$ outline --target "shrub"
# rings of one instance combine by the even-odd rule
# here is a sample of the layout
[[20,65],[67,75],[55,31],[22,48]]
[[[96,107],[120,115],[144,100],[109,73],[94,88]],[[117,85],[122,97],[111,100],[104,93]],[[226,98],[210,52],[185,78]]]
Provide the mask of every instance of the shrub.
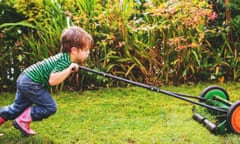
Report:
[[[239,2],[235,0],[228,3],[221,1],[212,0],[208,2],[195,0],[190,2],[182,0],[154,0],[150,1],[146,0],[124,0],[120,1],[96,0],[73,0],[67,1],[59,0],[55,1],[47,0],[34,0],[30,1],[18,0],[5,1],[1,0],[1,9],[0,20],[1,62],[3,62],[0,80],[0,91],[6,90],[10,90],[14,87],[17,76],[24,68],[37,61],[59,52],[59,38],[62,31],[65,27],[72,25],[78,25],[84,28],[94,37],[95,45],[91,52],[87,66],[96,69],[133,80],[154,85],[161,85],[167,83],[174,83],[197,82],[200,80],[238,80],[240,75],[239,64],[238,40],[239,38]],[[76,89],[103,86],[110,86],[114,85],[104,78],[83,73],[71,76],[64,84],[57,88],[61,89],[70,87]],[[96,81],[92,82],[93,77]],[[118,85],[122,83],[114,83]]]

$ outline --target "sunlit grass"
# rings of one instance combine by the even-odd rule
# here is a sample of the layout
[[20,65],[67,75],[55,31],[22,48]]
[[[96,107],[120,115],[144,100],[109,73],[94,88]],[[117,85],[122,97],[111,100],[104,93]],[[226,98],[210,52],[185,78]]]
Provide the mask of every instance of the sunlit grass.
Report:
[[[240,143],[240,137],[234,134],[216,135],[211,134],[204,126],[192,120],[192,104],[181,100],[133,86],[128,88],[105,88],[95,91],[73,92],[60,92],[53,94],[58,104],[58,112],[54,115],[40,122],[36,122],[32,123],[32,128],[37,132],[37,136],[26,138],[22,137],[20,133],[13,128],[10,121],[0,127],[0,133],[4,133],[4,136],[0,137],[0,143],[7,144],[14,144],[18,143],[23,144],[34,143],[38,144],[49,143],[70,144],[81,143],[86,143],[90,144],[97,143],[135,143],[139,144],[146,143],[172,143],[178,144],[195,143],[216,143],[220,144],[231,143]],[[197,85],[183,85],[176,87],[171,86],[162,88],[171,91],[198,96],[204,88],[208,86],[207,84]],[[240,98],[240,92],[239,90],[240,84],[235,83],[221,85],[229,92],[230,100],[234,102]],[[0,94],[0,106],[10,104],[14,98],[14,94]]]

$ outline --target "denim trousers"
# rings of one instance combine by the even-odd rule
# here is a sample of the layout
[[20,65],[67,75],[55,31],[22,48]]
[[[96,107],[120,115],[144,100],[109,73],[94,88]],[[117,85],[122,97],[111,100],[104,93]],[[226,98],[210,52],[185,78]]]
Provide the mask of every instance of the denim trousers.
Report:
[[17,80],[17,89],[15,99],[13,103],[13,104],[4,107],[0,109],[0,116],[5,120],[12,120],[19,116],[26,108],[30,107],[31,111],[31,116],[33,121],[39,121],[43,119],[48,117],[56,112],[56,103],[48,91],[44,86],[43,84],[37,83],[33,81],[32,81],[23,71],[19,76]]

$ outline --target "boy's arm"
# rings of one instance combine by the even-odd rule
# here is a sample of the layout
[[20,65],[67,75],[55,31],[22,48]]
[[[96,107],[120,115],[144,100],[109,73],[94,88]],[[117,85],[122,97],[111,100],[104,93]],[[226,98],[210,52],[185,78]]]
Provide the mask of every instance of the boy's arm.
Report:
[[59,84],[63,82],[72,72],[77,72],[78,70],[78,65],[74,63],[73,62],[70,66],[62,71],[53,73],[53,72],[50,74],[49,79],[49,84],[50,86],[54,86]]

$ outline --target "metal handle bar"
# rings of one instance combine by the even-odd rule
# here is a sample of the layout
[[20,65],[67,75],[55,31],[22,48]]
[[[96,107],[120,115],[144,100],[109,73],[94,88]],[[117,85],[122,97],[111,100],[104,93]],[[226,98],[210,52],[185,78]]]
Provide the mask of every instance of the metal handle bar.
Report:
[[213,110],[224,113],[227,113],[227,110],[225,109],[223,109],[209,105],[203,103],[197,102],[185,97],[180,94],[174,93],[169,91],[163,90],[153,86],[130,80],[120,77],[115,76],[110,74],[98,71],[85,67],[81,66],[79,66],[79,69],[90,72],[100,75],[121,81],[132,84],[133,85],[137,86],[150,90],[161,93],[177,98],[194,104],[207,108]]

